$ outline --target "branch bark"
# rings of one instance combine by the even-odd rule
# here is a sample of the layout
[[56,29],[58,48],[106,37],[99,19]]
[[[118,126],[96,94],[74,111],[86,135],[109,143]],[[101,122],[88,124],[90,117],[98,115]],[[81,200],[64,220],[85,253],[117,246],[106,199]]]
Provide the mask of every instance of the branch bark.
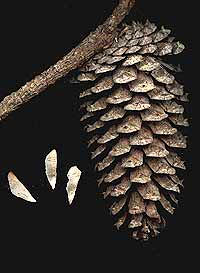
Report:
[[55,64],[51,66],[45,71],[27,83],[18,90],[5,97],[0,104],[0,121],[6,118],[9,114],[34,97],[47,89],[47,87],[55,83],[59,79],[67,75],[70,71],[79,67],[96,53],[110,44],[113,40],[116,34],[117,27],[135,4],[135,0],[119,0],[118,6],[114,10],[110,17],[101,25],[93,32],[88,35],[80,44]]

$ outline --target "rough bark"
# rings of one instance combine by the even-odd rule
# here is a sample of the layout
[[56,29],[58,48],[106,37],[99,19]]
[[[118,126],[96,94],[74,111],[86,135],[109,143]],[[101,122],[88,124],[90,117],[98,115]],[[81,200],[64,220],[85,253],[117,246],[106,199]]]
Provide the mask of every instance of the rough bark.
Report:
[[9,114],[34,97],[47,89],[47,87],[55,83],[59,79],[67,75],[70,71],[79,67],[96,53],[102,49],[108,46],[113,40],[116,34],[117,27],[135,4],[135,0],[119,0],[119,3],[109,18],[93,32],[88,35],[80,44],[55,64],[51,66],[45,71],[40,74],[20,88],[20,89],[6,97],[3,100],[0,104],[0,121],[6,118]]

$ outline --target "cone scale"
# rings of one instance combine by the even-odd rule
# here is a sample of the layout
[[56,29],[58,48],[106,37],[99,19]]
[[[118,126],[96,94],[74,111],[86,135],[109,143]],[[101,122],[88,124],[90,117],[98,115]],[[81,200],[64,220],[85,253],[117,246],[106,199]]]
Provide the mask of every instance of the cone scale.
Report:
[[159,30],[156,25],[148,21],[144,24],[134,22],[130,25],[125,25],[121,32],[110,47],[97,54],[78,71],[77,81],[87,83],[87,88],[83,89],[80,95],[80,105],[81,121],[88,135],[88,146],[98,177],[97,182],[104,198],[111,202],[110,211],[117,219],[115,226],[119,229],[122,225],[132,230],[132,237],[136,239],[147,240],[151,237],[156,237],[165,225],[165,221],[162,215],[163,209],[172,215],[178,201],[176,197],[182,186],[182,181],[178,174],[178,169],[185,169],[184,161],[181,157],[182,149],[187,147],[186,138],[182,132],[182,128],[189,125],[184,115],[184,104],[187,100],[187,95],[184,91],[183,85],[176,80],[175,69],[161,60],[163,56],[180,54],[185,46],[170,36],[171,31],[163,27]]

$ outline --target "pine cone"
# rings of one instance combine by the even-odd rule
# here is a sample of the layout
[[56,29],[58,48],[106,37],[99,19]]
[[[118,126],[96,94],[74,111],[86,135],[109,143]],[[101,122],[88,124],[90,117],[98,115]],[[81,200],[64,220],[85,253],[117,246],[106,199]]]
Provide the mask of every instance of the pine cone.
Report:
[[164,63],[160,56],[177,54],[183,51],[184,45],[179,42],[174,41],[174,37],[169,37],[171,31],[163,27],[158,31],[156,25],[148,21],[144,24],[133,22],[131,26],[125,25],[117,38],[111,46],[93,57],[78,71],[77,81],[92,81],[89,87],[80,94],[81,102],[80,110],[82,114],[81,120],[88,135],[88,146],[91,151],[91,156],[99,175],[98,184],[103,194],[104,198],[108,198],[112,203],[110,209],[111,213],[117,217],[116,227],[127,226],[133,230],[132,238],[146,240],[157,235],[165,225],[165,220],[160,214],[162,207],[171,214],[175,211],[172,203],[177,204],[176,194],[180,192],[182,181],[177,175],[177,168],[185,169],[184,163],[178,154],[181,148],[186,148],[186,138],[181,132],[182,126],[188,126],[188,122],[183,115],[184,110],[183,103],[187,101],[187,94],[184,93],[183,87],[168,70],[176,71],[177,69],[170,65]]

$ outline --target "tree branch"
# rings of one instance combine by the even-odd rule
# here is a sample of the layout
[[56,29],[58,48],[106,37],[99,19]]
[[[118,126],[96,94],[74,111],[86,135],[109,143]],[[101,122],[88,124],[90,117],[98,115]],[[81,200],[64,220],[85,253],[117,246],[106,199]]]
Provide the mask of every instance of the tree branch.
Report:
[[119,0],[119,4],[114,10],[111,16],[101,25],[93,32],[88,35],[80,44],[55,64],[51,66],[45,71],[28,82],[17,91],[12,93],[8,96],[4,98],[0,104],[0,121],[6,118],[9,114],[34,97],[47,89],[47,87],[55,83],[59,79],[67,75],[70,71],[79,67],[96,53],[107,46],[111,44],[116,34],[117,27],[135,4],[135,0]]

